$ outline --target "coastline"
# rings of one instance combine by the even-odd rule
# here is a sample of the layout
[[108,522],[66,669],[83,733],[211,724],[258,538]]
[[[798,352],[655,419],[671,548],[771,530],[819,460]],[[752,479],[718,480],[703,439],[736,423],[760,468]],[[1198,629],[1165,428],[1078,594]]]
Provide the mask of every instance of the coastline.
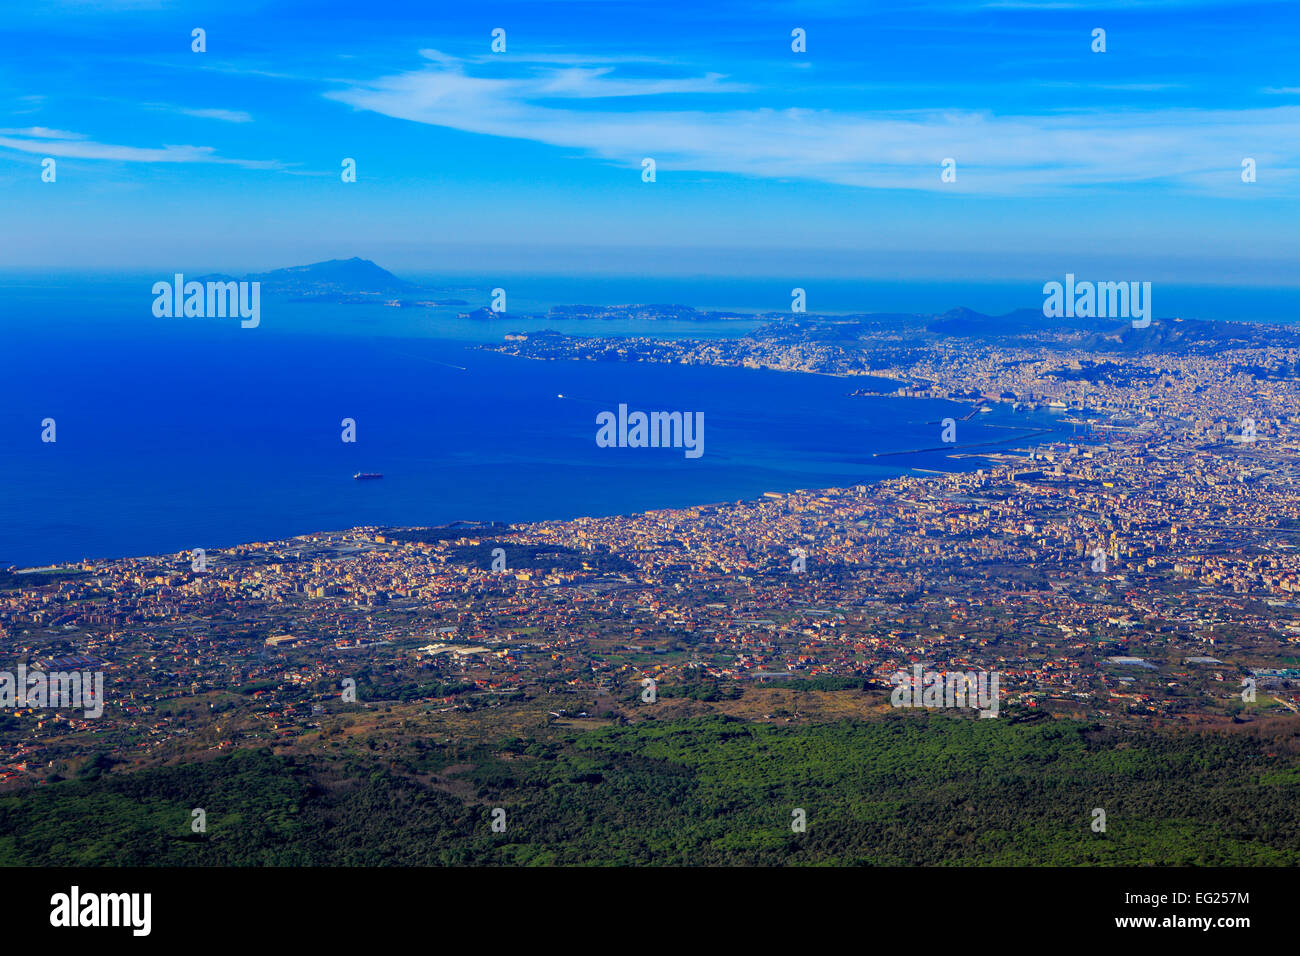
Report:
[[[467,343],[392,350],[390,342],[357,343],[351,354],[361,373],[336,386],[337,344],[329,340],[276,340],[273,348],[246,353],[239,338],[228,344],[202,335],[184,339],[203,369],[228,366],[238,354],[247,386],[220,417],[240,423],[238,433],[225,423],[196,431],[181,409],[163,410],[141,393],[101,425],[96,393],[105,372],[93,365],[92,349],[68,344],[80,390],[59,398],[76,413],[76,442],[21,448],[13,464],[6,522],[13,535],[0,553],[4,566],[22,569],[95,560],[121,560],[311,533],[323,528],[448,522],[467,512],[520,522],[632,513],[699,502],[750,498],[766,490],[868,483],[907,470],[899,455],[872,465],[869,454],[927,426],[945,400],[916,415],[894,397],[852,398],[844,386],[864,377],[810,369],[683,363],[515,362]],[[603,455],[592,446],[586,411],[538,404],[560,392],[613,402],[631,386],[665,407],[706,408],[713,437],[726,425],[726,446],[710,443],[702,468],[679,469],[666,456]],[[337,405],[341,394],[345,411],[362,423],[362,445],[338,445],[337,416],[308,421],[318,404]],[[155,433],[180,441],[174,453],[149,440],[137,455],[138,438],[121,427],[139,411],[158,423]],[[351,474],[373,470],[390,476],[381,489],[355,487]],[[40,421],[47,386],[16,411]],[[176,347],[167,342],[142,348],[133,362],[153,368],[155,353]],[[431,358],[469,368],[454,377],[429,371]],[[289,344],[303,368],[284,377],[282,343]],[[291,405],[277,399],[269,409],[260,395],[268,389],[295,396]],[[486,388],[502,397],[490,406],[465,401]],[[777,401],[778,426],[757,411],[768,401]],[[531,427],[522,446],[516,436],[521,414]],[[394,422],[387,435],[376,433],[374,422],[387,418]],[[216,505],[186,510],[185,499]],[[944,462],[944,470],[962,471],[962,461]],[[228,452],[217,459],[211,453],[212,441]],[[307,428],[320,430],[307,446]],[[803,374],[769,377],[774,370]]]
[[[775,489],[754,497],[726,498],[680,506],[662,506],[639,510],[540,518],[514,521],[459,519],[434,525],[357,525],[332,529],[317,529],[279,538],[249,540],[214,545],[207,550],[218,553],[229,550],[281,545],[287,542],[324,536],[340,536],[424,527],[449,531],[463,525],[464,530],[481,530],[499,534],[526,533],[535,528],[572,522],[642,519],[654,513],[715,509],[733,506],[753,506],[761,503],[766,496],[821,495],[844,492],[844,487],[826,487]],[[162,562],[166,560],[188,560],[190,551],[162,552],[79,559],[33,567],[0,566],[0,574],[8,573],[17,575],[85,569],[87,565],[126,562]],[[1002,463],[991,460],[984,454],[961,454],[961,449],[1013,443],[1026,436],[962,445],[871,454],[873,458],[893,457],[942,451],[954,453],[946,458],[982,458],[995,466]],[[903,474],[868,477],[851,483],[869,487],[917,474],[944,478],[966,474],[965,470],[958,468],[946,470],[908,466]],[[1053,433],[1049,429],[1032,433],[1036,436]]]

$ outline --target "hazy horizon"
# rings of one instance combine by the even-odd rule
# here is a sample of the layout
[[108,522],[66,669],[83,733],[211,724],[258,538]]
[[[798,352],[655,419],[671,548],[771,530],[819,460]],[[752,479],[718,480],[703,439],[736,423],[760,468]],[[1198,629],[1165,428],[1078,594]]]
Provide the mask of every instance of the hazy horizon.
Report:
[[[1288,4],[1177,2],[1075,5],[926,2],[898,10],[784,3],[675,8],[646,3],[499,3],[483,9],[443,9],[432,22],[418,5],[370,9],[274,0],[247,12],[199,2],[178,11],[163,6],[56,3],[10,11],[0,94],[11,117],[0,131],[0,182],[7,200],[0,256],[8,266],[252,270],[360,254],[395,271],[429,267],[451,271],[714,275],[1045,280],[1071,270],[1170,282],[1294,285],[1300,211],[1300,94],[1291,65],[1296,14]],[[1106,30],[1106,51],[1092,52],[1096,29]],[[493,29],[504,30],[505,49],[492,52]],[[654,182],[643,181],[643,160],[656,162]],[[191,49],[194,29],[205,30],[202,52]],[[56,163],[55,181],[42,181],[45,160]],[[355,161],[355,181],[343,180],[344,161]]]

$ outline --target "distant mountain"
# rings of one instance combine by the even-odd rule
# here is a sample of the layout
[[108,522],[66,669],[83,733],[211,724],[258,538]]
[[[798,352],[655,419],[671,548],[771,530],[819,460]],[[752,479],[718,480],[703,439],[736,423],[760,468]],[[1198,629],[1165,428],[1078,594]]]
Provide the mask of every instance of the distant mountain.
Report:
[[928,331],[938,334],[958,336],[997,336],[1014,335],[1068,325],[1075,330],[1101,332],[1117,332],[1130,321],[1123,319],[1069,318],[1045,318],[1041,309],[1022,308],[1000,316],[987,315],[965,307],[958,307],[935,317],[927,324]]
[[[242,280],[260,282],[263,294],[274,294],[316,298],[323,297],[332,299],[366,295],[385,296],[409,293],[417,290],[419,286],[401,279],[369,260],[355,257],[346,260],[336,259],[316,263],[245,275]],[[201,276],[199,281],[231,281],[234,277],[219,275]]]
[[1092,351],[1120,353],[1211,354],[1229,348],[1294,347],[1300,344],[1300,332],[1290,327],[1273,325],[1174,318],[1155,318],[1148,327],[1134,328],[1130,319],[1112,318],[1045,317],[1039,309],[1021,309],[999,316],[990,316],[965,308],[956,308],[933,318],[926,326],[928,333],[985,340],[1015,340],[1041,333],[1074,347]]
[[956,326],[970,325],[983,326],[994,317],[963,306],[959,306],[935,317],[934,324],[950,324]]
[[1151,326],[1141,329],[1125,328],[1117,342],[1113,336],[1101,336],[1084,340],[1081,347],[1104,351],[1127,352],[1155,352],[1181,354],[1215,354],[1227,350],[1243,348],[1295,348],[1300,346],[1300,332],[1290,326],[1255,323],[1198,320],[1174,318],[1154,321]]
[[308,265],[286,268],[245,277],[251,281],[260,281],[266,291],[284,292],[349,294],[354,293],[386,293],[409,292],[419,288],[414,284],[403,280],[369,260],[354,257],[346,260],[333,259]]
[[[995,316],[959,306],[941,314],[883,314],[798,317],[797,321],[786,317],[752,331],[749,337],[770,346],[815,343],[856,351],[865,347],[873,357],[862,366],[867,369],[885,367],[880,361],[902,362],[915,360],[912,353],[939,338],[1001,344],[1032,343],[1047,349],[1075,349],[1116,354],[1211,354],[1238,348],[1300,348],[1300,328],[1284,325],[1155,317],[1147,327],[1134,328],[1130,319],[1107,317],[1045,317],[1041,309],[1025,308]],[[1291,377],[1291,366],[1274,362],[1256,371],[1263,377]]]

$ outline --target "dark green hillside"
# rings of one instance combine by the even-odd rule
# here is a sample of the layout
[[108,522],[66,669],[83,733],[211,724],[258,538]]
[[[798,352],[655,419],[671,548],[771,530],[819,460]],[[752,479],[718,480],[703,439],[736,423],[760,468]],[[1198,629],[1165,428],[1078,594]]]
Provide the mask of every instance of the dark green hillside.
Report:
[[[0,796],[0,863],[11,865],[235,864],[239,865],[638,864],[1013,864],[1300,864],[1300,761],[1293,736],[1269,740],[1243,734],[1122,735],[1079,723],[957,720],[908,716],[787,728],[720,718],[644,723],[540,740],[511,740],[491,748],[442,745],[427,740],[385,760],[355,754],[290,758],[250,750],[198,764],[70,781]],[[190,809],[207,809],[207,835],[189,833]],[[507,833],[494,835],[489,826],[493,806],[507,810]],[[1106,833],[1091,831],[1092,808],[1106,809]],[[806,810],[807,832],[791,832],[791,811]]]

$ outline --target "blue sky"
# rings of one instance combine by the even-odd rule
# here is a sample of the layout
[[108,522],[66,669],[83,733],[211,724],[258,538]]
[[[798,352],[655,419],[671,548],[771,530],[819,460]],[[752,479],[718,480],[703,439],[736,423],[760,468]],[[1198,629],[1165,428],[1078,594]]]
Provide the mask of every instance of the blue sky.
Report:
[[[464,3],[328,2],[196,3],[55,1],[0,12],[0,264],[19,267],[260,270],[331,257],[365,256],[397,271],[765,275],[775,272],[846,277],[993,279],[1094,272],[1142,279],[1300,285],[1300,16],[1294,3],[1101,2],[729,3],[630,2]],[[357,160],[358,182],[341,182],[342,158]],[[1256,159],[1258,182],[1241,182],[1242,158]],[[42,158],[57,160],[57,182],[41,182]],[[791,29],[806,30],[807,53],[791,52]],[[207,52],[191,52],[192,28],[206,29]],[[642,158],[656,159],[657,182],[642,183]],[[956,159],[957,181],[941,182],[941,161]],[[491,53],[491,31],[506,30],[506,52]],[[1106,53],[1091,52],[1093,29],[1106,29]]]

